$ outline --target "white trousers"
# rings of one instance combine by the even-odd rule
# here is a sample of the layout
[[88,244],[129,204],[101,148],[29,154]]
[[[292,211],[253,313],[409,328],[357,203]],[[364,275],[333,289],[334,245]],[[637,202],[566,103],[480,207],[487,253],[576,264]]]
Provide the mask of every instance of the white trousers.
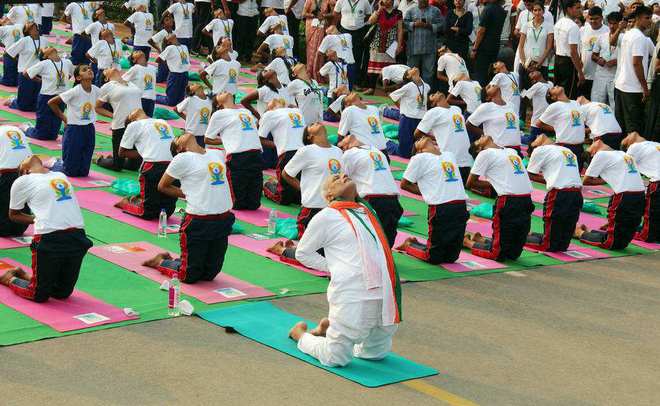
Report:
[[298,347],[301,351],[318,359],[322,365],[332,367],[348,365],[354,356],[359,358],[377,360],[384,358],[391,350],[393,334],[397,331],[397,325],[382,326],[382,300],[370,300],[355,303],[336,305],[331,305],[329,315],[330,324],[325,337],[319,337],[306,333],[301,338],[298,343]]
[[591,101],[601,103],[608,104],[613,111],[615,107],[614,92],[614,76],[610,77],[605,76],[594,79],[591,94]]

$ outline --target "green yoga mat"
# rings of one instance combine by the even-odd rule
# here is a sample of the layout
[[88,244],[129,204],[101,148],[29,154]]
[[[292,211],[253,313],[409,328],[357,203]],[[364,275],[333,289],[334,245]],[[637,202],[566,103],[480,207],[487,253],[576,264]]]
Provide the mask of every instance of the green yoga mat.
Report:
[[[281,310],[268,302],[253,303],[199,313],[200,317],[214,324],[224,327],[231,327],[242,335],[253,340],[332,373],[367,387],[378,387],[403,381],[431,376],[438,374],[437,370],[408,360],[392,352],[381,361],[370,361],[355,359],[345,367],[327,367],[322,365],[314,358],[298,350],[295,342],[288,337],[288,332],[293,325],[304,319]],[[310,328],[314,324],[307,321]]]

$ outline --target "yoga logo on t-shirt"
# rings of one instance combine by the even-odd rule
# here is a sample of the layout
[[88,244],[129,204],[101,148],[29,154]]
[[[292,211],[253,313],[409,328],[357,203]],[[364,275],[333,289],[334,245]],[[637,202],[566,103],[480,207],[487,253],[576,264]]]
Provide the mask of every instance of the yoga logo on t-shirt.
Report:
[[298,113],[293,112],[288,114],[289,118],[290,119],[292,128],[300,128],[304,127],[303,123],[303,119],[301,115]]
[[186,65],[189,63],[188,60],[188,54],[184,50],[180,50],[179,54],[180,54],[181,63],[182,65]]
[[228,24],[224,26],[224,30],[226,38],[231,36],[231,29],[229,25],[230,24]]
[[419,93],[416,97],[417,109],[420,110],[424,109],[424,97],[420,94]]
[[458,181],[458,179],[456,175],[456,168],[454,164],[452,162],[448,161],[442,161],[441,164],[445,179],[446,182],[454,182]]
[[581,116],[579,111],[573,110],[572,110],[570,114],[571,116],[571,126],[573,127],[577,127],[581,126]]
[[208,170],[212,180],[211,185],[221,185],[225,183],[224,176],[224,166],[219,162],[212,162],[208,164]]
[[248,114],[240,113],[238,116],[239,120],[241,123],[241,129],[244,131],[254,130],[254,129],[251,118]]
[[333,176],[341,173],[341,165],[339,161],[335,159],[332,159],[328,160],[328,168]]
[[462,116],[459,114],[454,114],[452,117],[452,121],[454,125],[454,132],[463,132],[464,130],[464,125]]
[[169,125],[165,123],[158,122],[154,122],[154,126],[158,133],[159,133],[161,141],[162,140],[168,140],[172,138],[170,134],[171,132]]
[[475,93],[479,99],[481,98],[482,90],[483,89],[479,86],[475,86],[474,89]]
[[201,107],[199,115],[200,119],[199,124],[203,125],[207,125],[209,123],[210,111],[207,107]]
[[574,153],[570,151],[562,151],[563,156],[564,154],[565,165],[568,167],[577,167],[577,159]]
[[515,114],[511,112],[506,112],[505,115],[506,125],[506,129],[517,129],[516,124],[517,119]]
[[237,77],[238,75],[236,69],[230,68],[228,74],[228,83],[233,84],[237,83]]
[[17,29],[15,29],[12,31],[12,35],[14,39],[14,42],[16,42],[20,40],[21,38],[21,31]]
[[513,168],[513,173],[517,175],[523,174],[525,173],[523,164],[519,156],[517,155],[511,155],[508,157]]
[[290,42],[288,38],[283,38],[283,47],[286,49],[290,49],[291,47]]
[[11,145],[11,149],[14,150],[19,150],[24,149],[26,148],[24,144],[23,140],[19,132],[11,130],[6,132],[6,136],[9,138]]
[[374,171],[379,171],[386,170],[384,163],[382,154],[378,152],[373,151],[369,154],[374,166]]
[[89,17],[89,15],[87,9],[83,6],[81,7],[80,8],[83,19],[88,19]]
[[374,134],[378,134],[380,133],[380,129],[379,122],[377,118],[373,116],[369,116],[367,119],[369,125],[371,129],[371,133]]
[[612,114],[611,108],[607,104],[601,103],[599,103],[599,106],[602,110],[603,114]]
[[34,20],[33,14],[31,10],[29,8],[25,7],[24,6],[25,13],[28,21],[31,22]]
[[152,75],[146,74],[145,74],[143,79],[144,83],[144,90],[153,90],[154,88],[154,79]]
[[340,43],[342,47],[343,49],[344,47],[344,49],[348,47],[348,43],[346,39],[342,36],[340,38]]
[[597,37],[590,37],[586,47],[586,50],[589,52],[593,52],[593,50],[597,40]]
[[153,22],[150,18],[146,18],[145,21],[145,25],[144,29],[148,31],[151,31],[153,28]]
[[633,174],[637,173],[637,171],[634,160],[631,155],[625,154],[624,156],[624,160],[628,168],[628,173]]
[[56,195],[56,201],[65,201],[71,199],[71,186],[66,180],[58,178],[51,180],[50,184],[51,188],[55,191]]
[[90,116],[93,108],[91,103],[89,102],[85,102],[81,107],[81,120],[91,120]]
[[520,96],[520,93],[518,85],[514,82],[513,81],[511,85],[512,91],[512,95],[515,96]]

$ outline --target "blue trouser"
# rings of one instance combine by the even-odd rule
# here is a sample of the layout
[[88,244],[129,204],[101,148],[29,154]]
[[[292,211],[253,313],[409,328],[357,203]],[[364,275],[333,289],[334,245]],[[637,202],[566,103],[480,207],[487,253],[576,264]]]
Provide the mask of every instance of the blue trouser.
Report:
[[41,87],[41,83],[27,78],[22,74],[18,75],[18,85],[16,97],[10,106],[11,108],[26,111],[33,112],[37,110],[37,101]]
[[17,68],[17,59],[10,57],[5,51],[3,58],[3,76],[1,81],[0,79],[0,84],[7,86],[17,86],[17,79],[18,75]]
[[[37,101],[36,122],[35,127],[29,128],[26,132],[26,136],[36,139],[43,140],[55,140],[58,136],[62,121],[51,109],[48,104],[48,101],[56,95],[47,95],[39,94]],[[66,105],[62,102],[60,104],[60,109],[64,110]]]
[[40,35],[49,35],[52,29],[52,21],[53,17],[42,17],[42,23],[40,27]]
[[397,156],[398,155],[405,158],[410,158],[412,151],[414,143],[414,132],[417,126],[420,122],[420,119],[409,118],[402,114],[400,117],[399,125],[398,138],[399,144],[397,152]]
[[188,84],[188,72],[170,72],[167,79],[166,92],[166,96],[157,95],[157,103],[170,106],[174,106],[181,102],[186,97],[186,88]]
[[142,98],[141,101],[143,111],[150,117],[153,117],[153,115],[155,107],[155,100]]
[[104,76],[103,78],[104,69],[101,69],[97,68],[94,79],[94,85],[95,85],[100,88],[101,87],[103,86],[104,82]]
[[[276,149],[272,148],[264,148],[262,154],[262,158],[264,165],[264,169],[275,168],[278,161],[278,157]],[[267,139],[273,141],[273,136],[269,132]]]
[[357,82],[359,75],[359,67],[355,64],[348,64],[347,67],[347,76],[349,83],[349,90],[353,90],[353,85]]
[[74,125],[70,124],[65,127],[62,145],[62,156],[64,167],[64,172],[67,176],[74,177],[83,177],[88,175],[95,146],[95,127],[93,123],[85,125]]
[[181,45],[185,45],[188,49],[189,53],[190,52],[192,45],[192,38],[177,38],[179,42]]
[[133,52],[140,51],[141,51],[144,53],[147,60],[148,62],[150,56],[151,48],[150,46],[139,46],[133,45]]
[[169,70],[166,62],[159,62],[158,64],[156,80],[157,83],[162,83],[166,81],[169,75]]
[[86,55],[87,51],[91,48],[91,40],[88,36],[84,36],[80,34],[74,34],[72,42],[71,59],[70,57],[71,62],[75,65],[85,64],[89,64],[90,62]]

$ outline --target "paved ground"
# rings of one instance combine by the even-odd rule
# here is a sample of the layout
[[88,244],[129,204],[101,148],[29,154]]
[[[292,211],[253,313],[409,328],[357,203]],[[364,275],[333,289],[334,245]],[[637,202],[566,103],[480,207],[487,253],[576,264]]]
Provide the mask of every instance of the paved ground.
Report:
[[[396,352],[442,370],[439,376],[377,389],[366,389],[195,318],[168,320],[15,346],[0,349],[0,405],[69,405],[118,404],[124,405],[221,404],[241,405],[304,404],[318,400],[330,405],[435,404],[470,405],[659,405],[660,399],[660,255],[635,257],[544,268],[539,270],[404,285],[404,323],[395,341]],[[277,305],[308,318],[318,318],[327,311],[323,295],[317,295],[278,301]]]

